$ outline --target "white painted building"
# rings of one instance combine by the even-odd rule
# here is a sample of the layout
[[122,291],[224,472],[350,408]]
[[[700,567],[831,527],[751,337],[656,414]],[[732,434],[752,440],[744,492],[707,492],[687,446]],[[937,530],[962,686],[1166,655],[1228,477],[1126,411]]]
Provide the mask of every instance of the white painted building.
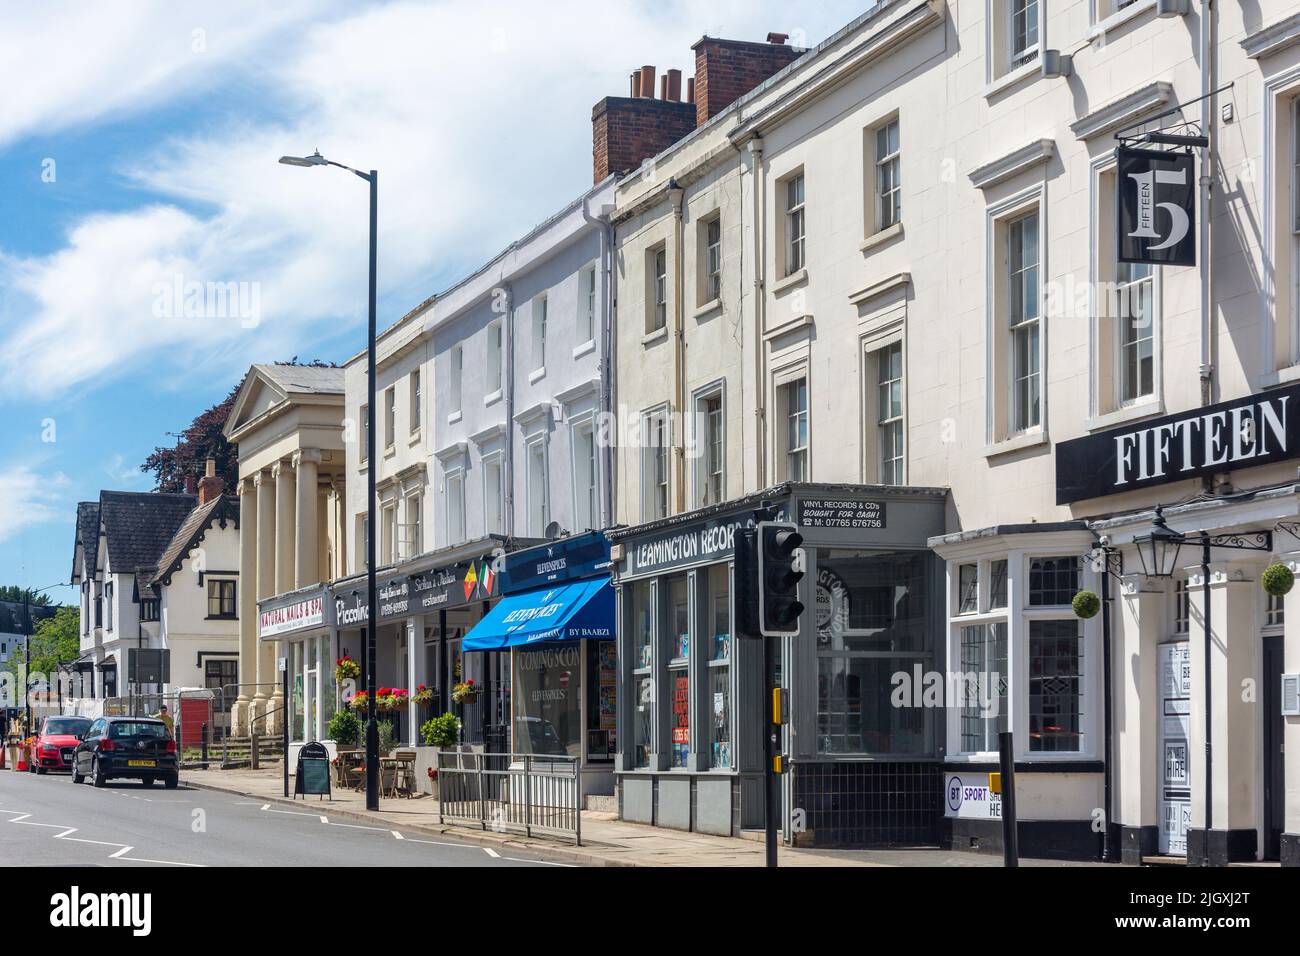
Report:
[[[811,652],[789,645],[784,678],[795,692],[785,824],[792,838],[795,809],[813,841],[839,842],[877,826],[828,793],[802,785],[829,764],[851,762],[880,786],[935,800],[955,777],[982,779],[993,765],[997,730],[1015,732],[1023,851],[1087,857],[1101,851],[1104,832],[1116,857],[1188,854],[1193,862],[1300,856],[1300,761],[1280,758],[1284,740],[1300,748],[1300,721],[1280,713],[1280,674],[1300,671],[1300,599],[1266,597],[1258,573],[1270,560],[1298,564],[1295,439],[1289,420],[1266,455],[1269,417],[1288,414],[1300,353],[1300,178],[1300,16],[1287,0],[1242,5],[1193,3],[1095,0],[882,0],[823,44],[766,79],[620,181],[616,201],[619,300],[618,399],[646,417],[659,408],[685,413],[710,376],[739,381],[739,448],[724,442],[728,499],[786,481],[948,489],[946,533],[910,542],[941,557],[925,654],[949,679],[971,671],[997,689],[1000,717],[955,692],[927,737],[863,724],[864,706],[892,688],[855,629]],[[1116,256],[1117,133],[1205,133],[1213,151],[1203,268],[1125,266]],[[682,432],[671,438],[679,463],[647,449],[620,449],[616,518],[630,523],[674,520],[694,506]],[[1133,539],[1150,531],[1157,503],[1181,532],[1272,532],[1262,551],[1213,550],[1205,610],[1199,547],[1184,547],[1173,579],[1144,574]],[[1208,460],[1183,479],[1138,447],[1160,425],[1180,436],[1231,421],[1239,443],[1213,436]],[[1122,577],[1112,580],[1110,655],[1105,653],[1102,616],[1080,621],[1069,608],[1075,592],[1103,589],[1093,554],[1101,534],[1122,553]],[[699,283],[713,207],[722,217],[723,314],[700,317]],[[950,844],[997,849],[997,824],[951,807],[933,831]],[[1237,703],[1241,679],[1262,688],[1255,701]],[[881,535],[862,534],[862,552],[884,551]],[[1179,425],[1206,405],[1223,418]],[[1116,477],[1115,441],[1134,461]],[[1208,785],[1203,746],[1208,735],[1215,749]],[[805,604],[821,597],[814,563]],[[1208,680],[1201,620],[1211,621]],[[728,242],[728,215],[744,222]]]

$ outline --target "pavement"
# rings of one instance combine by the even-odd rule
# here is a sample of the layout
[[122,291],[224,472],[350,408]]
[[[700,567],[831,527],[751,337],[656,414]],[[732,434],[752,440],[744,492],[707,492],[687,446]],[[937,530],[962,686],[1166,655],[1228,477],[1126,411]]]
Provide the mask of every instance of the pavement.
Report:
[[[501,853],[587,866],[762,867],[765,863],[765,845],[753,839],[724,837],[649,826],[619,820],[613,812],[582,811],[582,846],[575,846],[573,841],[514,832],[498,832],[438,822],[438,803],[434,797],[382,798],[378,812],[365,810],[364,793],[337,789],[331,799],[310,798],[284,799],[282,769],[272,769],[182,770],[182,781],[191,787],[242,796],[278,809],[292,809],[303,814],[317,812],[378,827],[388,827],[495,848]],[[925,848],[901,848],[858,850],[834,850],[782,847],[778,851],[779,867],[861,867],[866,866],[1001,867],[1002,856]],[[1022,866],[1106,865],[1042,860],[1021,859]],[[292,774],[288,790],[294,791]]]
[[6,867],[35,866],[191,868],[213,866],[331,866],[510,867],[574,865],[517,848],[488,847],[476,842],[407,829],[402,820],[363,824],[335,813],[333,807],[293,808],[240,793],[197,789],[184,783],[174,791],[129,780],[111,781],[105,788],[73,784],[67,774],[36,775],[0,769],[0,858]]

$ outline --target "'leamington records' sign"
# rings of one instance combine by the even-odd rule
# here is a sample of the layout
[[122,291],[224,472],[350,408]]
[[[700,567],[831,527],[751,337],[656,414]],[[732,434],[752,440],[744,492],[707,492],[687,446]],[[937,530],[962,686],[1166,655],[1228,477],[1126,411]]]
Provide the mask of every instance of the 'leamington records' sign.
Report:
[[1057,504],[1064,504],[1227,471],[1288,460],[1300,454],[1300,386],[1212,405],[1061,443],[1056,450]]

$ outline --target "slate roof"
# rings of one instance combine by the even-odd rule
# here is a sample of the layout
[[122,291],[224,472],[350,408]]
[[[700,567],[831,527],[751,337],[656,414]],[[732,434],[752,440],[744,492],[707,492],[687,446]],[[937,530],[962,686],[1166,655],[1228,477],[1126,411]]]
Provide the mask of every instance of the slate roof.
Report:
[[99,501],[78,502],[77,509],[76,532],[76,544],[80,551],[74,550],[73,567],[70,581],[76,578],[80,561],[84,560],[87,576],[93,576],[96,568],[98,545],[99,513]]
[[344,369],[338,368],[294,365],[260,364],[253,366],[286,392],[326,394],[344,392]]
[[[24,634],[24,605],[20,602],[0,601],[0,633],[11,634]],[[57,605],[34,605],[30,605],[32,627],[34,628],[41,619],[53,616],[59,609]]]
[[130,492],[103,491],[100,496],[99,511],[106,538],[109,563],[115,573],[134,573],[157,566],[160,557],[197,503],[196,495],[149,492],[142,493]]
[[142,573],[137,579],[140,584],[142,595],[147,587],[152,592],[158,583],[169,584],[171,576],[181,565],[191,550],[201,542],[206,531],[214,521],[238,520],[238,504],[230,495],[219,495],[206,503],[194,508],[175,533],[159,559],[155,568],[147,576]]

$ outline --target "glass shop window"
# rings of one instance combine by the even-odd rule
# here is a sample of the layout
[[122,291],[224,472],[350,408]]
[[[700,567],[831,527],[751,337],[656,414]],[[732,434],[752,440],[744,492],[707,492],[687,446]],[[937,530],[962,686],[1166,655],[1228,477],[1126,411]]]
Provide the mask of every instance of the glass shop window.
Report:
[[648,767],[653,740],[654,702],[653,657],[653,619],[650,581],[641,581],[631,585],[631,645],[634,656],[633,679],[634,697],[632,717],[633,766]]
[[684,574],[667,578],[663,583],[665,590],[665,610],[661,632],[662,647],[667,663],[669,718],[669,744],[670,764],[672,768],[687,768],[690,748],[690,690],[689,667],[691,647],[690,607],[688,577]]
[[1007,696],[1008,676],[1007,643],[1007,626],[1005,622],[964,626],[960,630],[960,650],[961,666],[959,688],[962,753],[985,753],[998,751],[998,733],[1008,728]]
[[1080,571],[1080,560],[1077,556],[1031,558],[1029,570],[1029,606],[1044,606],[1069,605],[1079,589]]
[[730,676],[732,638],[730,608],[730,573],[727,564],[712,565],[705,576],[706,639],[710,654],[707,667],[710,716],[710,766],[715,769],[730,769],[732,765],[732,726],[731,722],[732,700]]
[[515,652],[513,678],[514,712],[514,749],[518,753],[540,756],[581,756],[581,661],[579,642],[569,642],[556,647]]
[[933,749],[922,686],[912,686],[934,667],[929,604],[930,558],[927,552],[880,552],[864,550],[828,549],[818,553],[816,604],[818,635],[818,752],[831,754],[926,755]]
[[1030,750],[1036,752],[1077,752],[1082,750],[1084,710],[1084,644],[1078,620],[1035,620],[1029,622],[1029,718]]
[[617,749],[616,731],[617,707],[617,665],[616,642],[610,641],[589,640],[584,642],[587,650],[587,754],[588,759],[605,761],[613,759]]

